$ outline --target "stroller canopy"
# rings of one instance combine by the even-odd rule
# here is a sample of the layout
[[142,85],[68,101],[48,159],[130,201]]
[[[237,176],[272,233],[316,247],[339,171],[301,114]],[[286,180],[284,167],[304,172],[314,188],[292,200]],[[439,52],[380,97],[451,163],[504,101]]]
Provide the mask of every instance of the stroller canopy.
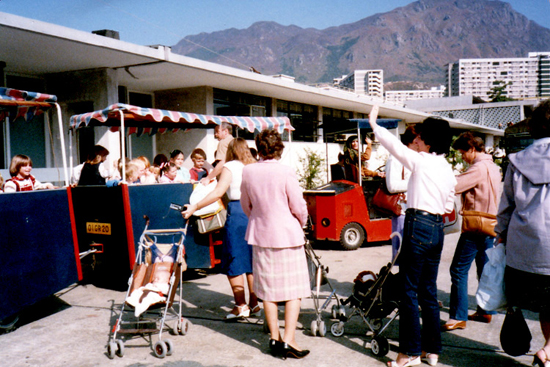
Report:
[[12,121],[18,118],[22,118],[26,121],[32,120],[35,115],[39,115],[43,113],[47,110],[55,106],[57,99],[56,95],[45,94],[0,87],[0,119],[3,119],[8,116]]
[[72,116],[70,120],[70,129],[76,130],[81,127],[90,126],[109,126],[113,132],[118,131],[121,125],[121,113],[124,117],[124,126],[129,127],[128,134],[135,133],[139,135],[146,133],[152,135],[156,133],[163,133],[169,130],[174,132],[180,129],[208,127],[213,127],[222,123],[226,122],[251,132],[267,129],[276,129],[280,134],[285,130],[290,131],[294,130],[287,117],[257,117],[235,116],[222,116],[206,115],[147,108],[118,103],[101,110]]

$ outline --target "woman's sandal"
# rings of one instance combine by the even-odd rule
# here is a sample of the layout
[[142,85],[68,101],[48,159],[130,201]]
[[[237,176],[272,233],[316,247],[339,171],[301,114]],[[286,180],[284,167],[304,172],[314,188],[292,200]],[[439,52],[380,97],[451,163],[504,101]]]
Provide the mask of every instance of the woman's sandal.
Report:
[[[550,367],[550,360],[548,360],[548,355],[544,347],[540,350],[534,356],[534,360],[532,364],[532,366],[546,367]],[[544,362],[538,355],[538,353],[542,351],[544,354]]]
[[387,363],[388,367],[406,367],[420,365],[421,361],[421,357],[419,356],[407,356],[408,360],[406,363],[401,366],[396,362],[398,361],[391,361]]
[[438,362],[438,355],[433,353],[423,353],[421,360],[425,361],[428,365],[432,366],[436,366]]
[[248,317],[250,316],[250,310],[249,306],[245,304],[240,306],[236,305],[233,309],[229,314],[225,316],[225,320],[233,320]]
[[261,309],[259,304],[256,304],[256,306],[252,307],[249,306],[250,312],[250,316],[253,317],[261,317]]

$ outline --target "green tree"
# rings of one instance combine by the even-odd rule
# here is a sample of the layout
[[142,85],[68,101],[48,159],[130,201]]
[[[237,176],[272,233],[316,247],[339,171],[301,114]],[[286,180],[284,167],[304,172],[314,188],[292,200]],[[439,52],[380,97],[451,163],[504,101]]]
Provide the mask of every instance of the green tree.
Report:
[[322,155],[308,148],[305,148],[305,157],[299,157],[299,161],[302,167],[297,171],[298,178],[300,184],[303,189],[312,189],[324,183],[321,176],[323,167],[325,160]]
[[513,99],[507,97],[505,93],[506,88],[514,83],[510,82],[512,81],[507,82],[500,80],[498,80],[493,82],[493,88],[488,92],[487,93],[488,97],[490,100],[490,102],[499,102],[512,101]]

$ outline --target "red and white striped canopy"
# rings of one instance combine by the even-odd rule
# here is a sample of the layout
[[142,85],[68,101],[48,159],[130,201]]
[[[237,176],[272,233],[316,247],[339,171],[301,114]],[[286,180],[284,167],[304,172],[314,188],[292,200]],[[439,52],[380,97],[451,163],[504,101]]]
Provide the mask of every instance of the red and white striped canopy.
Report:
[[204,115],[165,110],[146,108],[118,103],[101,110],[72,116],[70,120],[70,129],[76,129],[87,126],[110,126],[112,131],[118,131],[120,124],[120,113],[124,113],[124,124],[129,128],[127,133],[148,134],[163,133],[169,130],[174,131],[196,127],[213,127],[222,123],[226,122],[251,132],[267,129],[276,129],[280,134],[285,130],[290,131],[294,130],[287,117],[260,117]]
[[0,120],[8,116],[11,121],[21,118],[29,122],[36,115],[40,115],[45,111],[53,107],[57,100],[55,95],[46,94],[1,87],[0,90]]

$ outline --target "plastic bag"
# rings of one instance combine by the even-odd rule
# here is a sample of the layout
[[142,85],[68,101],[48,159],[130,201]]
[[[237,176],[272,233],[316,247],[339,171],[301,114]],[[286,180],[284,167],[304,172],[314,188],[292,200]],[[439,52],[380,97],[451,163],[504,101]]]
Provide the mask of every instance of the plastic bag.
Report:
[[[196,204],[199,202],[215,189],[218,182],[214,180],[207,185],[200,184],[196,184],[190,196],[189,200],[190,204]],[[220,207],[220,201],[215,202],[206,206],[194,212],[193,215],[200,217],[212,214],[219,212],[222,207]]]
[[504,286],[504,275],[506,264],[505,246],[501,243],[494,247],[487,250],[486,253],[489,260],[485,265],[480,279],[478,289],[476,295],[476,299],[479,306],[486,311],[495,311],[506,307],[506,300]]
[[521,309],[510,307],[507,312],[506,316],[501,329],[500,338],[501,346],[506,353],[512,356],[518,356],[523,355],[529,352],[532,336],[522,313]]

